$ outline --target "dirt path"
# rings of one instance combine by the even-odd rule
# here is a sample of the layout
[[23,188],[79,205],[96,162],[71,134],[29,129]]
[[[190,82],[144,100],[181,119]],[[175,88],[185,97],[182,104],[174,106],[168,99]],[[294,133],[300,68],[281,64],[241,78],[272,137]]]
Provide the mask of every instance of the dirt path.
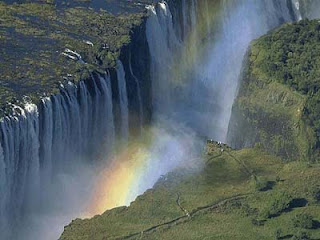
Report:
[[184,212],[187,217],[191,217],[190,213],[181,205],[180,198],[180,193],[177,193],[177,198],[176,202],[180,209]]
[[238,159],[228,151],[225,152],[240,165],[242,166],[245,171],[248,175],[252,175],[253,174],[252,170],[249,169],[244,162]]
[[[159,224],[146,229],[140,232],[138,232],[125,236],[116,238],[117,240],[128,239],[135,237],[139,237],[140,236],[142,238],[144,234],[150,233],[155,230],[162,228],[160,227],[170,226],[178,223],[183,220],[187,221],[193,217],[191,216],[193,216],[200,212],[215,209],[231,201],[236,200],[242,199],[246,197],[252,193],[248,193],[246,194],[242,194],[227,198],[224,199],[209,205],[199,207],[195,209],[189,213],[189,217],[187,214],[176,218],[170,221]],[[178,200],[177,198],[177,202],[180,201],[180,196]]]
[[[176,202],[179,207],[184,213],[184,215],[171,220],[172,221],[165,222],[161,224],[155,225],[140,232],[137,232],[126,236],[115,238],[118,240],[126,239],[130,239],[135,237],[139,237],[142,239],[144,235],[152,232],[163,227],[167,227],[173,225],[174,225],[180,222],[184,222],[189,220],[198,213],[200,212],[218,208],[220,206],[225,204],[230,201],[236,200],[244,198],[253,193],[242,194],[227,198],[224,199],[206,206],[201,206],[189,212],[181,205],[180,198],[180,193],[177,193],[177,198]],[[220,157],[224,153],[225,153],[230,157],[236,161],[239,165],[243,167],[244,172],[249,175],[251,175],[252,171],[247,167],[243,161],[241,161],[234,156],[228,151],[225,150],[214,156],[212,156],[206,161],[208,162],[216,158]]]

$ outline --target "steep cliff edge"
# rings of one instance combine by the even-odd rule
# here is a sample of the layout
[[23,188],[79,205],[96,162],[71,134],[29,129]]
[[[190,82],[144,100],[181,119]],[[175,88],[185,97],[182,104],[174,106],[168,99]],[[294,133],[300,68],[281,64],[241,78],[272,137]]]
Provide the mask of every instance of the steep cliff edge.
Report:
[[[144,6],[152,1],[145,1],[138,6],[135,0],[128,3],[124,1],[111,1],[100,6],[98,1],[37,1],[33,2],[25,1],[1,1],[0,6],[0,21],[1,32],[0,41],[1,48],[0,63],[0,115],[10,115],[8,102],[23,106],[25,96],[34,103],[39,103],[41,98],[59,93],[60,87],[70,82],[76,83],[89,78],[92,72],[104,73],[107,68],[114,68],[119,57],[129,59],[129,54],[122,53],[129,44],[137,46],[133,41],[139,42],[140,55],[149,49],[142,39],[145,35],[143,31],[147,14]],[[148,66],[148,60],[143,55],[139,63],[145,60],[140,66],[134,65],[138,72]],[[132,57],[133,61],[137,59],[136,55]],[[141,38],[136,38],[138,33]]]
[[[127,142],[131,136],[136,136],[144,123],[148,123],[151,117],[151,100],[150,55],[145,32],[147,16],[147,12],[144,5],[137,5],[136,1],[111,1],[104,5],[107,10],[86,6],[83,1],[63,1],[65,2],[39,1],[32,2],[26,1],[0,1],[0,168],[0,223],[1,239],[35,239],[25,235],[22,230],[32,212],[44,211],[57,203],[50,195],[55,189],[60,193],[66,184],[59,180],[62,174],[76,177],[79,173],[74,167],[85,165],[89,169],[106,161],[120,138],[122,142]],[[110,6],[122,7],[121,15],[108,13]],[[87,4],[99,3],[101,1],[91,1]]]
[[318,120],[319,106],[318,94],[319,84],[319,48],[320,26],[318,20],[311,21],[305,20],[298,23],[284,25],[257,40],[252,43],[246,57],[240,84],[238,96],[234,104],[228,132],[228,141],[233,147],[240,148],[253,146],[257,143],[261,144],[268,152],[278,155],[288,160],[300,159],[305,160],[314,159],[317,154],[319,126]]

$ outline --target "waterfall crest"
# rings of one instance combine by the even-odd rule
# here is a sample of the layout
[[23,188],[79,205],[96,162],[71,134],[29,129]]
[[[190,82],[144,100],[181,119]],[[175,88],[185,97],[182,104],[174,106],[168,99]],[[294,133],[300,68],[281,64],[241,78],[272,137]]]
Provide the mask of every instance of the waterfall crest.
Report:
[[[228,125],[231,114],[231,108],[237,92],[238,81],[241,71],[243,58],[251,41],[283,23],[299,19],[301,14],[297,2],[293,0],[290,4],[285,0],[274,1],[266,0],[222,0],[213,2],[207,1],[187,1],[181,0],[182,13],[180,18],[172,15],[168,5],[164,2],[149,7],[149,17],[146,31],[151,57],[153,93],[153,114],[173,119],[179,123],[183,123],[195,130],[198,134],[226,142]],[[180,19],[173,23],[172,19]]]
[[[196,137],[186,133],[185,129],[192,128],[192,134],[213,138],[220,141],[225,141],[232,105],[236,94],[243,58],[251,41],[282,23],[305,18],[313,18],[319,15],[316,11],[320,6],[319,0],[219,0],[215,1],[203,0],[181,0],[180,9],[170,9],[169,4],[164,1],[148,7],[149,16],[146,23],[145,36],[150,50],[143,58],[150,59],[150,73],[152,80],[152,94],[149,94],[149,83],[145,83],[144,74],[132,68],[130,55],[128,63],[118,60],[116,68],[104,73],[92,73],[90,78],[75,84],[70,82],[62,86],[59,94],[44,98],[37,106],[26,102],[25,107],[12,106],[15,110],[13,115],[0,120],[0,232],[5,234],[7,229],[20,223],[17,219],[24,219],[30,212],[40,212],[53,202],[55,212],[63,212],[69,204],[57,203],[63,194],[72,195],[72,191],[64,186],[65,181],[71,184],[78,181],[66,176],[83,173],[78,168],[91,162],[103,159],[112,153],[115,147],[118,124],[120,138],[123,145],[127,144],[129,139],[130,107],[132,97],[128,99],[128,93],[138,98],[141,127],[144,118],[143,113],[147,115],[151,112],[148,101],[152,101],[153,124],[158,124],[164,117],[172,128],[179,124],[183,126],[184,134],[179,135],[178,130],[159,131],[157,136],[175,134],[172,141],[177,145],[168,146],[169,141],[161,142],[161,149],[170,149],[170,155],[174,155],[176,149],[171,146],[181,145],[181,139],[188,139],[188,146],[192,146]],[[182,161],[189,152],[180,151],[176,159]],[[131,75],[136,87],[132,88],[125,77]],[[170,157],[170,167],[164,170],[169,171],[174,164],[175,156]],[[150,184],[159,176],[152,173],[153,181],[144,180]],[[162,154],[158,150],[160,157],[156,160],[161,166]],[[4,239],[10,239],[12,235],[2,235]]]
[[[83,164],[87,164],[89,158],[93,161],[112,152],[115,139],[115,133],[110,75],[107,73],[103,75],[97,73],[87,81],[81,81],[78,86],[70,82],[65,86],[61,86],[60,94],[42,99],[38,107],[32,104],[26,104],[24,109],[14,105],[15,115],[3,119],[0,123],[0,192],[0,223],[2,234],[12,225],[20,224],[19,220],[33,212],[40,212],[46,208],[48,203],[53,204],[51,199],[53,192],[59,193],[63,186],[58,184],[52,190],[52,184],[58,182],[62,174],[72,174]],[[12,238],[19,238],[19,236],[4,235],[4,239]],[[128,115],[126,111],[122,121],[128,121]],[[125,131],[127,135],[128,124],[126,124]],[[126,91],[122,91],[124,100]]]

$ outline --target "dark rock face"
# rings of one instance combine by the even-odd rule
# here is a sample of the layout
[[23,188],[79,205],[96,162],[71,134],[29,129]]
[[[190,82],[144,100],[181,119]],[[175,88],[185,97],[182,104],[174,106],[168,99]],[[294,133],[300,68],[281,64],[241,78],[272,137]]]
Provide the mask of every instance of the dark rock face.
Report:
[[58,93],[60,83],[65,84],[69,81],[76,82],[88,78],[93,71],[104,72],[106,68],[114,67],[123,46],[130,44],[132,32],[142,24],[146,16],[145,3],[150,5],[151,1],[144,1],[139,5],[136,0],[123,4],[128,1],[103,1],[104,5],[101,9],[90,5],[100,1],[54,1],[55,4],[45,1],[1,1],[0,6],[0,15],[2,16],[0,46],[1,44],[0,65],[0,98],[1,116],[10,115],[10,109],[6,103],[11,102],[22,107],[24,102],[21,96],[28,96],[34,103],[38,103],[42,97],[46,97]]
[[131,38],[132,40],[129,45],[125,46],[122,50],[120,55],[120,59],[124,66],[127,84],[127,90],[129,105],[129,125],[133,135],[137,134],[140,130],[139,126],[147,124],[151,119],[152,104],[150,71],[150,56],[149,49],[146,37],[146,19],[144,19],[144,23],[141,25],[136,27],[132,32]]

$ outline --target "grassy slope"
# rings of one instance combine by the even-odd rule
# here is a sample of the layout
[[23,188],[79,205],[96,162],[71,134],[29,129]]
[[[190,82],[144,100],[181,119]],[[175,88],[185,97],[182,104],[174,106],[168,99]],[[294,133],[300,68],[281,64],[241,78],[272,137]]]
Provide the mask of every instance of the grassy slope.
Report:
[[[244,239],[273,239],[275,231],[281,227],[282,236],[295,234],[300,229],[293,227],[292,220],[297,213],[310,213],[314,218],[316,224],[320,219],[320,205],[316,201],[314,193],[319,189],[318,177],[320,172],[320,167],[297,162],[284,164],[280,159],[273,157],[258,149],[244,149],[239,151],[227,150],[220,155],[220,150],[214,147],[210,155],[205,156],[206,161],[203,169],[197,170],[187,167],[169,174],[166,179],[160,180],[153,189],[148,191],[134,201],[130,206],[107,211],[100,216],[85,220],[77,219],[67,226],[61,238],[65,240],[86,239],[94,240],[99,239]],[[285,192],[291,195],[293,199],[303,198],[308,201],[308,206],[288,210],[275,217],[267,218],[261,214],[278,192]],[[254,177],[270,181],[274,186],[265,192],[256,190]],[[314,239],[320,238],[320,229],[305,230],[311,234]],[[149,228],[161,224],[165,224],[154,229],[146,230]],[[262,224],[261,226],[253,225],[253,220]],[[192,217],[187,216],[180,206],[188,212]],[[202,210],[202,206],[208,206]]]

